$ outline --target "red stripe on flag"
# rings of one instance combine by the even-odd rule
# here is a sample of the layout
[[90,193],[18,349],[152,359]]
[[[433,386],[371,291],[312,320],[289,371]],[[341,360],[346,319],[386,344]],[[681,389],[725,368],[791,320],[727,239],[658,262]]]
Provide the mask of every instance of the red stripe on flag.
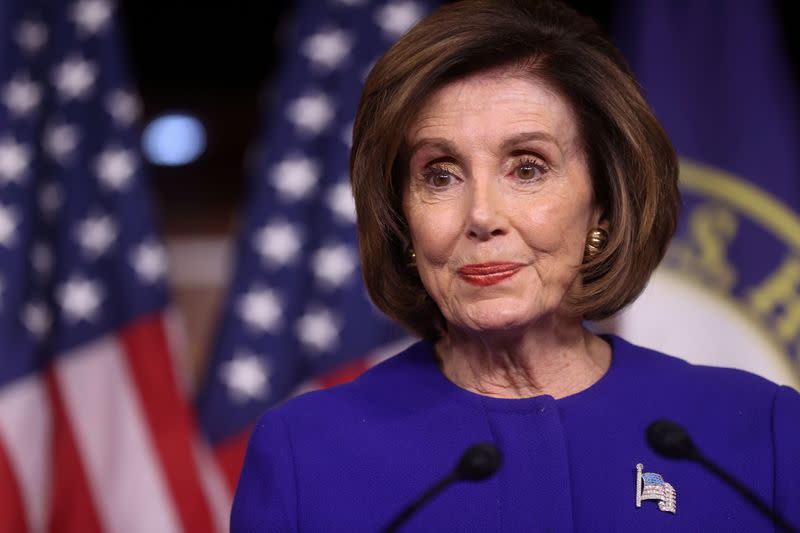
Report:
[[329,372],[319,377],[314,381],[322,388],[327,388],[332,386],[349,382],[356,378],[369,368],[368,360],[360,358],[341,365]]
[[53,368],[45,372],[45,379],[51,403],[52,415],[53,454],[52,483],[50,490],[51,507],[48,528],[51,533],[102,533],[100,519],[92,496],[72,427],[70,423]]
[[218,463],[232,491],[236,488],[243,464],[249,440],[252,430],[252,426],[248,426],[247,428],[236,435],[227,439],[215,447],[214,452]]
[[120,337],[151,435],[184,530],[193,532],[213,532],[214,528],[210,508],[202,487],[192,450],[192,439],[200,438],[187,404],[180,393],[175,376],[162,316],[158,314],[140,319],[121,330]]
[[4,531],[11,533],[23,533],[28,530],[26,522],[25,511],[14,470],[0,440],[0,503],[0,522]]

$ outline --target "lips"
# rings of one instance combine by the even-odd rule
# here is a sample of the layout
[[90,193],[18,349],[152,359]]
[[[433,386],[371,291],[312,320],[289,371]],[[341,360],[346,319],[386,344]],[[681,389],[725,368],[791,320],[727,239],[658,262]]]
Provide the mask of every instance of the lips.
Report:
[[515,263],[504,263],[497,262],[491,263],[465,265],[458,270],[460,277],[465,281],[473,285],[484,286],[493,285],[498,283],[513,276],[521,269],[522,265]]

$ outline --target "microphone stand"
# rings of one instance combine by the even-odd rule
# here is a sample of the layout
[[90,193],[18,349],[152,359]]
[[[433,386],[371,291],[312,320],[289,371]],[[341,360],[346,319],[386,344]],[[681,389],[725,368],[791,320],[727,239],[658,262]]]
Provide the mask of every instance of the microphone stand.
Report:
[[482,481],[488,479],[496,472],[500,465],[501,457],[499,450],[492,443],[480,443],[469,447],[462,455],[455,469],[445,477],[436,483],[424,493],[399,513],[383,531],[383,533],[393,533],[406,522],[426,503],[435,497],[449,485],[457,481]]
[[425,504],[436,496],[450,484],[458,479],[457,473],[452,473],[447,477],[438,481],[409,506],[402,511],[383,531],[383,533],[393,533],[421,508]]
[[709,470],[721,480],[740,494],[776,526],[781,530],[788,533],[799,533],[796,529],[785,520],[780,514],[765,503],[762,499],[727,472],[703,455],[695,445],[684,428],[678,424],[669,420],[655,420],[646,430],[646,440],[654,451],[664,457],[675,459],[685,459],[697,462]]
[[704,466],[725,483],[732,487],[744,497],[766,517],[772,521],[779,529],[787,533],[798,533],[798,531],[791,525],[778,513],[770,507],[757,495],[717,465],[697,451],[689,459],[694,460]]

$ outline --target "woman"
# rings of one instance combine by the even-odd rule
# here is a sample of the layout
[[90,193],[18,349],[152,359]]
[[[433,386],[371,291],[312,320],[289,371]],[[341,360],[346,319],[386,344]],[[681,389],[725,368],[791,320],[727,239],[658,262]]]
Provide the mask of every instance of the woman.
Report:
[[448,474],[466,447],[478,442],[494,443],[503,461],[490,480],[454,484],[413,515],[404,527],[410,531],[772,531],[770,523],[735,493],[695,463],[663,459],[646,445],[644,431],[655,418],[672,418],[686,427],[698,446],[791,520],[800,523],[800,394],[740,371],[692,366],[680,360],[590,332],[583,321],[611,316],[639,295],[674,233],[679,205],[676,156],[621,57],[591,21],[558,4],[546,2],[465,0],[440,9],[409,32],[375,65],[366,82],[354,128],[351,169],[364,277],[372,299],[381,310],[425,339],[346,385],[298,397],[267,413],[255,427],[231,516],[233,531],[378,531],[431,485]]

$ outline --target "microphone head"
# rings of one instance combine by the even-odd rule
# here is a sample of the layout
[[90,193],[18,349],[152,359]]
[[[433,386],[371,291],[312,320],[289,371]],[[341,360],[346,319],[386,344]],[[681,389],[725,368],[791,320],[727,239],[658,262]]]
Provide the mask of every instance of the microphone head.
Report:
[[694,444],[688,434],[683,427],[676,423],[665,419],[653,421],[646,430],[646,435],[647,441],[651,448],[659,454],[665,457],[672,458],[696,459],[698,456],[698,452]]
[[499,451],[492,443],[482,443],[471,446],[467,449],[462,456],[456,468],[455,474],[458,479],[476,481],[487,479],[493,475],[499,467],[501,462],[501,456]]

